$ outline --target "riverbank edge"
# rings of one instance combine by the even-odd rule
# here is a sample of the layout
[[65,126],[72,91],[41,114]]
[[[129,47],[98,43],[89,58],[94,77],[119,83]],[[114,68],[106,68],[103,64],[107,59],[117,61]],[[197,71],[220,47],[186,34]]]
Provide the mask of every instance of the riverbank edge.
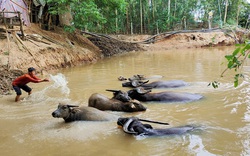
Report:
[[35,25],[25,31],[28,37],[26,41],[19,42],[12,33],[10,34],[8,42],[7,39],[3,40],[2,45],[0,60],[0,69],[1,73],[7,73],[0,75],[1,86],[0,90],[1,90],[0,94],[7,94],[12,87],[10,85],[14,78],[17,77],[16,70],[20,70],[25,74],[28,67],[35,67],[39,73],[45,75],[51,71],[66,68],[94,63],[103,58],[132,51],[163,50],[167,50],[185,48],[200,48],[205,47],[228,46],[234,45],[237,40],[241,40],[246,37],[242,31],[237,31],[237,35],[231,32],[231,33],[226,34],[220,31],[215,31],[207,33],[201,32],[181,33],[168,36],[152,44],[135,43],[150,37],[150,35],[113,35],[114,39],[100,38],[92,38],[90,42],[87,35],[82,35],[78,30],[74,33],[66,33],[60,28],[52,32],[43,30],[36,25]]

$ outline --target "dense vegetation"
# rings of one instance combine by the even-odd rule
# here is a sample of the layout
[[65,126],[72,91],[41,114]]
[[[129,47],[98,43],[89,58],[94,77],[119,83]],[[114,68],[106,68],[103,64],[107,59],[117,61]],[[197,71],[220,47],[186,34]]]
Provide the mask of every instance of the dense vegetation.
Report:
[[246,2],[248,0],[173,0],[47,0],[48,4],[49,4],[51,13],[56,14],[62,14],[68,12],[72,15],[72,19],[69,29],[76,28],[93,32],[106,33],[139,34],[154,34],[174,30],[208,28],[209,13],[214,15],[210,19],[212,27],[230,25],[246,27],[247,20],[250,13],[250,4]]

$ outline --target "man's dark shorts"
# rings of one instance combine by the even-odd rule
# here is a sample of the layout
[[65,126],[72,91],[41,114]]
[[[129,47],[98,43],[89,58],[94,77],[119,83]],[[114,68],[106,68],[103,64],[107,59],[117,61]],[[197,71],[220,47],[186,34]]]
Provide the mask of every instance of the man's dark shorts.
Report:
[[21,89],[22,89],[27,92],[31,92],[32,89],[28,86],[26,85],[22,85],[24,86],[13,86],[13,88],[15,91],[17,95],[21,95],[22,94]]

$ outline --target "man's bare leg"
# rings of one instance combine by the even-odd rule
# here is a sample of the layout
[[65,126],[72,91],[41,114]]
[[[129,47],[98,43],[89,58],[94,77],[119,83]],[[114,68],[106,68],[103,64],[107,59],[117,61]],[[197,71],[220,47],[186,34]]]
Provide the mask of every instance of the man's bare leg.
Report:
[[22,95],[17,95],[15,99],[15,102],[19,102],[20,100],[20,96]]

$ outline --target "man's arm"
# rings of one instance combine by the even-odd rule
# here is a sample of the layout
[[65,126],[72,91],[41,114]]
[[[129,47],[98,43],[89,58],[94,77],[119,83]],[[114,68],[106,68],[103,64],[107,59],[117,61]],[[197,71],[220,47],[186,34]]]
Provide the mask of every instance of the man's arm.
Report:
[[29,76],[26,78],[28,78],[30,82],[37,83],[43,82],[47,82],[50,80],[46,78],[45,79],[41,79],[35,76]]

